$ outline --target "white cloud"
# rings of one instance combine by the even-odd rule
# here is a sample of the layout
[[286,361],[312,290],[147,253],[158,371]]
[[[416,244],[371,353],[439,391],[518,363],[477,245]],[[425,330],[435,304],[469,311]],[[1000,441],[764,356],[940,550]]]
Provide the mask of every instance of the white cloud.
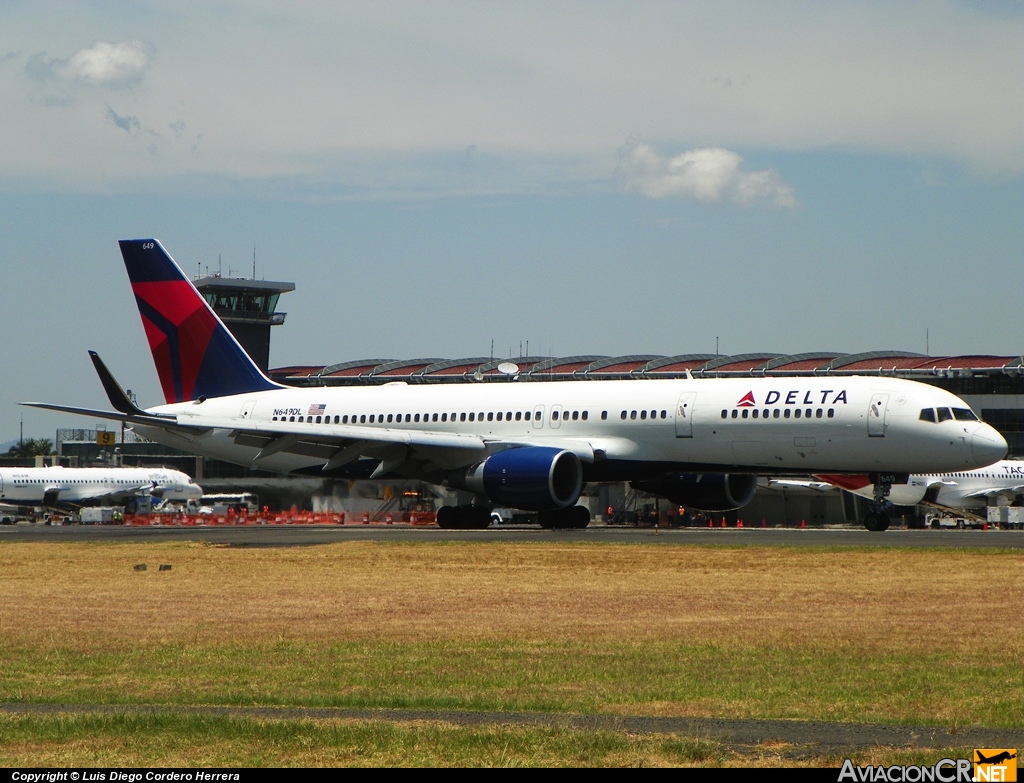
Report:
[[640,193],[652,198],[688,198],[707,203],[731,202],[746,206],[765,205],[780,208],[793,208],[799,205],[793,190],[773,169],[751,172],[741,171],[742,156],[723,148],[694,149],[672,157],[662,157],[648,144],[637,144],[625,152],[620,162],[619,173],[627,190]]
[[67,63],[66,72],[74,78],[91,83],[117,86],[130,84],[140,80],[152,54],[152,47],[138,40],[126,42],[112,43],[99,43],[90,48],[81,50],[72,56]]
[[155,49],[151,45],[141,41],[134,40],[114,43],[100,42],[88,48],[82,49],[65,59],[47,59],[44,53],[36,54],[29,58],[26,68],[28,75],[39,81],[56,80],[71,83],[81,83],[116,88],[129,86],[140,81]]

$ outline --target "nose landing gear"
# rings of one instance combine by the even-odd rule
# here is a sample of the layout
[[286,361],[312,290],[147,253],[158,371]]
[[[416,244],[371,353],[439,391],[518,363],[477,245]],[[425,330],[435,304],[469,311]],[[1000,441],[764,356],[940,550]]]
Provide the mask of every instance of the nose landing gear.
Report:
[[887,530],[890,524],[889,510],[891,506],[887,499],[891,491],[893,480],[892,476],[879,475],[874,484],[874,497],[870,509],[863,520],[866,529],[872,532],[881,532]]

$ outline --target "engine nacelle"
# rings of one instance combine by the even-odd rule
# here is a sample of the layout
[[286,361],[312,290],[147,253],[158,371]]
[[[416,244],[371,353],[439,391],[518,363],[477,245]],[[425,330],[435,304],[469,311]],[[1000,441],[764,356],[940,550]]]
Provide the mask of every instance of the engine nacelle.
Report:
[[757,477],[751,474],[691,473],[671,473],[652,479],[630,482],[633,488],[664,498],[677,505],[700,511],[728,511],[740,508],[752,502],[757,486]]
[[583,490],[583,471],[579,458],[572,452],[552,447],[523,447],[502,451],[492,455],[482,462],[451,478],[449,483],[476,493],[499,505],[530,511],[545,511],[563,508],[574,505]]

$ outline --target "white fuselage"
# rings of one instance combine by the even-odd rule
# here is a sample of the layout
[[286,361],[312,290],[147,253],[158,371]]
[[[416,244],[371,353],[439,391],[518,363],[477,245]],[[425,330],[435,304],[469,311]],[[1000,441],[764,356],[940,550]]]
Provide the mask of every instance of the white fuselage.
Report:
[[[256,466],[278,472],[311,471],[330,461],[330,451],[311,445],[306,453],[267,450],[234,427],[271,438],[339,439],[359,441],[370,432],[363,454],[374,456],[382,445],[415,441],[411,446],[442,470],[467,466],[511,445],[550,445],[570,450],[580,456],[588,480],[618,480],[666,470],[743,471],[770,475],[824,472],[947,472],[977,468],[1005,456],[1007,444],[995,429],[977,420],[963,401],[942,389],[893,377],[811,377],[543,382],[489,381],[480,383],[330,388],[288,388],[154,407],[149,412],[176,414],[179,422],[211,427],[186,436],[139,424],[134,428],[146,437],[207,456],[247,465],[264,451]],[[482,449],[447,447],[440,436],[470,435],[484,440]],[[922,420],[922,410],[939,408],[964,412],[942,422]],[[436,433],[439,444],[423,443]]]
[[40,468],[0,468],[0,502],[21,505],[67,504],[82,505],[104,501],[115,502],[146,495],[177,501],[198,500],[203,491],[188,475],[176,470],[160,468],[122,468],[116,467],[68,468],[58,467]]

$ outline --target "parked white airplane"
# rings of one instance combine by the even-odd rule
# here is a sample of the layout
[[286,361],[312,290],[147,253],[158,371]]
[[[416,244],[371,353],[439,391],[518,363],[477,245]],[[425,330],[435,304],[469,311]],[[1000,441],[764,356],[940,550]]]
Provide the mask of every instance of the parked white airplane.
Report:
[[[950,509],[984,508],[995,503],[1001,498],[1011,504],[1024,502],[1024,462],[1017,460],[1002,460],[989,466],[972,470],[937,474],[912,474],[906,484],[894,485],[887,499],[895,505],[912,506],[925,503]],[[817,475],[819,479],[863,497],[873,498],[873,487],[867,475]]]
[[[259,370],[157,240],[123,240],[119,242],[167,403],[143,410],[133,404],[95,353],[91,356],[115,412],[41,403],[27,405],[126,422],[146,438],[210,457],[279,472],[350,478],[410,477],[471,491],[479,501],[473,505],[440,509],[437,522],[444,527],[487,526],[491,504],[534,511],[548,528],[586,526],[590,514],[576,504],[585,482],[623,481],[693,509],[721,510],[741,507],[753,498],[757,474],[871,473],[879,500],[910,473],[968,470],[1002,459],[1008,448],[1000,433],[978,419],[966,403],[944,390],[898,378],[830,377],[534,382],[501,381],[452,385],[392,383],[377,387],[293,388],[273,383]],[[935,421],[935,409],[952,411],[949,421]]]
[[203,490],[187,475],[180,471],[162,468],[106,467],[69,468],[57,466],[40,468],[0,468],[0,504],[56,507],[60,505],[94,505],[106,502],[119,504],[139,497],[150,496],[158,499],[178,501],[198,500]]

